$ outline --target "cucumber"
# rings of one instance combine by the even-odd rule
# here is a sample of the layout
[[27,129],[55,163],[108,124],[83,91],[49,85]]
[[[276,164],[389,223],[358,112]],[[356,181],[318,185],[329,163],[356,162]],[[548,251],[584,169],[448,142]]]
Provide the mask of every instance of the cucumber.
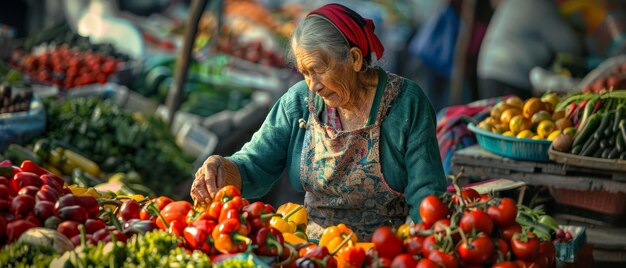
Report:
[[34,162],[39,165],[42,165],[44,161],[40,156],[36,154],[32,151],[20,145],[16,144],[10,144],[6,150],[7,157],[17,166],[21,165],[22,162],[26,160],[30,160]]
[[625,141],[621,133],[617,133],[615,136],[615,146],[619,153],[621,153],[625,151],[626,147]]
[[604,134],[604,130],[609,126],[611,116],[609,115],[611,114],[601,114],[602,118],[600,123],[596,130],[594,132],[593,137],[596,139],[600,139],[602,138]]
[[612,148],[612,149],[608,155],[607,159],[615,159],[619,157],[619,153],[617,149],[618,148]]
[[590,138],[597,128],[601,122],[602,118],[601,114],[595,113],[597,114],[593,114],[588,120],[588,123],[586,124],[584,128],[578,131],[578,135],[576,135],[573,145],[574,146],[578,145],[583,144]]
[[618,127],[621,133],[621,135],[624,141],[626,141],[626,119],[621,119],[618,125]]
[[606,116],[609,118],[609,121],[607,125],[602,132],[604,138],[605,137],[610,137],[612,136],[614,132],[612,126],[614,121],[614,117],[611,112],[611,114]]
[[585,147],[581,153],[581,155],[586,156],[593,156],[598,150],[599,152],[599,140],[595,139],[590,139],[590,143],[586,148]]
[[593,154],[593,155],[590,156],[596,158],[601,158],[602,156],[603,150],[598,148]]
[[600,139],[600,144],[599,142],[600,149],[604,150],[605,149],[609,147],[608,142],[608,140],[606,139]]
[[584,143],[581,150],[580,154],[582,155],[583,152],[586,151],[593,142],[595,139],[593,137],[589,137]]
[[582,150],[583,145],[582,147],[582,145],[578,145],[574,147],[573,147],[571,151],[572,154],[576,154],[577,156]]
[[615,134],[616,133],[619,131],[619,122],[626,117],[626,106],[622,104],[617,107],[615,111],[615,116],[613,121],[612,130]]
[[600,157],[606,159],[608,159],[608,157],[610,153],[614,148],[605,148],[601,150],[597,150],[602,152]]

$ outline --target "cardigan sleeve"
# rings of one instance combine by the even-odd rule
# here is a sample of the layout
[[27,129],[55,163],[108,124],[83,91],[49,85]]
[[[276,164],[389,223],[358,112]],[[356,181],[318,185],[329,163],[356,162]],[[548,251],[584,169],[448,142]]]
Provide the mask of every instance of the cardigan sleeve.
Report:
[[419,215],[419,206],[423,198],[431,194],[440,194],[446,190],[447,184],[440,156],[436,135],[436,118],[434,110],[428,99],[418,85],[413,83],[408,83],[410,87],[405,90],[415,92],[417,100],[413,102],[409,109],[412,114],[410,117],[412,127],[408,135],[406,152],[405,157],[407,173],[407,185],[405,189],[405,197],[409,207],[409,213],[414,222],[421,222],[421,218]]
[[259,129],[253,135],[250,141],[245,144],[240,151],[227,158],[236,164],[241,175],[242,183],[242,195],[248,198],[258,198],[267,194],[278,179],[286,166],[286,160],[288,156],[288,151],[292,136],[292,132],[298,127],[297,119],[302,108],[296,106],[302,106],[303,93],[306,95],[306,84],[300,82],[295,85],[276,102],[270,111]]

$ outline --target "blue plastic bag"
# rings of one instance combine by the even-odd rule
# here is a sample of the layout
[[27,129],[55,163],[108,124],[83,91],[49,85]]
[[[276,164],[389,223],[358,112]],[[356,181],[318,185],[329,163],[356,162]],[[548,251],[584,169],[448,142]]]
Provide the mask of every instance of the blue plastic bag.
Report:
[[37,96],[33,96],[29,111],[10,113],[0,114],[0,152],[3,152],[11,143],[23,144],[44,132],[46,125],[46,114],[44,106],[41,100]]
[[445,8],[441,9],[439,14],[432,17],[423,25],[415,37],[411,40],[408,51],[421,60],[427,67],[446,78],[450,78],[452,72],[456,41],[459,30],[460,19],[458,14],[451,5],[447,5]]

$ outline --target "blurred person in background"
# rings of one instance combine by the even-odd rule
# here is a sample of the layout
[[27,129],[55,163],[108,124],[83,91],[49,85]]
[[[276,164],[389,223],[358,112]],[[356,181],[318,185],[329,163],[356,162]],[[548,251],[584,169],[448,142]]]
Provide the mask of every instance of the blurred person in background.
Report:
[[553,0],[492,0],[495,10],[489,25],[479,53],[477,72],[479,79],[479,95],[480,99],[506,95],[516,95],[524,99],[532,96],[532,88],[528,73],[535,66],[546,67],[552,63],[556,55],[560,53],[579,56],[583,53],[583,41],[573,28],[562,18],[556,5]]

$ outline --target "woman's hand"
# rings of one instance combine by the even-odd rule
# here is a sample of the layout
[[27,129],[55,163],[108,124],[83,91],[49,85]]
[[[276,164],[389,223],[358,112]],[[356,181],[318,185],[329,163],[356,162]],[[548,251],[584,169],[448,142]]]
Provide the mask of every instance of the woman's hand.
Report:
[[190,195],[195,202],[203,204],[210,204],[214,196],[218,190],[226,185],[234,185],[239,189],[241,189],[241,177],[235,164],[221,156],[213,155],[206,159],[202,166],[198,170],[195,175],[195,179],[191,188]]

